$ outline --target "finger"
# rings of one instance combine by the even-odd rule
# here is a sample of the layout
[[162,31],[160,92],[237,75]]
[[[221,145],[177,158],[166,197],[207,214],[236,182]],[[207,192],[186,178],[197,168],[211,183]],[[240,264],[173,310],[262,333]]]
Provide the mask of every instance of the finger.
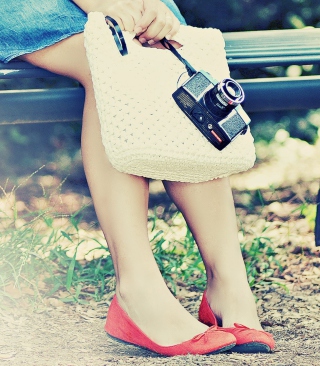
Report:
[[142,0],[141,0],[139,6],[139,2],[137,5],[137,2],[132,2],[131,1],[130,6],[124,7],[122,11],[123,11],[124,14],[130,14],[133,19],[134,24],[133,28],[133,30],[135,26],[141,19],[144,11],[143,4]]
[[136,24],[139,22],[142,17],[143,13],[144,12],[137,10],[139,9],[134,9],[136,10],[131,13],[132,19],[133,17],[134,25],[133,30],[135,31]]
[[173,30],[173,18],[168,14],[166,14],[165,20],[165,24],[158,34],[152,38],[151,42],[152,40],[155,44],[156,43],[165,37],[169,34],[171,34]]
[[169,13],[165,14],[159,14],[154,21],[144,33],[140,35],[139,40],[143,39],[151,45],[159,41],[168,35],[173,35],[177,32],[179,25],[179,21],[177,26],[175,21],[175,17]]
[[[118,24],[122,31],[123,29],[124,31],[124,25],[122,21],[122,19],[117,16],[114,16],[110,14],[109,16],[115,20]],[[108,25],[112,26],[112,23],[108,21],[107,20]]]
[[181,23],[180,22],[173,14],[173,22],[171,31],[165,36],[168,40],[173,39],[174,37],[178,32],[180,28]]
[[145,31],[157,17],[157,9],[153,8],[146,8],[142,16],[138,22],[136,24],[134,31],[138,34]]
[[122,30],[133,31],[136,23],[141,19],[143,11],[143,4],[142,0],[134,0],[136,1],[130,0],[132,1],[127,1],[117,2],[108,8],[107,15],[115,19],[119,24]]
[[[126,12],[119,13],[118,11],[116,16],[113,12],[109,12],[109,16],[116,20],[122,30],[131,31],[133,31],[135,24],[135,18],[133,17],[138,17],[139,20],[139,16],[137,13],[136,15]],[[140,16],[141,18],[141,13]]]
[[121,19],[124,27],[123,30],[130,31],[128,32],[133,31],[135,24],[133,17],[132,18],[131,14],[122,14]]
[[170,20],[168,24],[168,21],[165,16],[165,14],[159,14],[156,18],[151,24],[148,28],[140,37],[144,37],[148,42],[149,44],[153,44],[154,43],[158,40],[157,36],[163,34],[167,34],[169,29],[171,30]]

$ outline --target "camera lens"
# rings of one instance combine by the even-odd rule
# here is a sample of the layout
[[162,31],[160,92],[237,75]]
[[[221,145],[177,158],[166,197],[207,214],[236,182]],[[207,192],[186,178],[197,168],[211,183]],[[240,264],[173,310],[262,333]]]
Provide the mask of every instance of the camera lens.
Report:
[[221,115],[227,114],[244,100],[244,93],[242,88],[239,83],[229,77],[216,84],[213,89],[206,93],[204,97],[205,102],[210,111],[214,114]]
[[[237,105],[241,103],[244,99],[244,95],[243,91],[241,87],[238,83],[231,79],[226,79],[222,84],[220,90],[222,91],[222,95],[221,96],[226,100],[228,104]],[[218,84],[219,85],[222,83]]]

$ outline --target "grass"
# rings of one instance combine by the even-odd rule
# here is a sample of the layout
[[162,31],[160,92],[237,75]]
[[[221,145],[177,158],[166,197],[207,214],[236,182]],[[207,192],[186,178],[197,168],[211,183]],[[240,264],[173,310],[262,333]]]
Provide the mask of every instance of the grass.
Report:
[[[82,227],[83,222],[82,215],[87,207],[83,206],[70,215],[66,215],[54,212],[50,204],[52,195],[43,195],[48,204],[43,210],[19,210],[19,202],[16,198],[17,186],[7,194],[3,188],[0,200],[0,216],[1,220],[0,239],[0,307],[26,299],[35,305],[49,298],[57,298],[64,302],[77,302],[84,303],[91,300],[100,301],[108,291],[114,288],[114,271],[110,255],[100,231],[96,229],[91,236]],[[155,210],[149,213],[149,229],[151,246],[158,266],[173,293],[177,291],[177,283],[198,290],[203,290],[206,284],[205,269],[195,242],[183,219],[182,215],[178,212],[171,217],[169,223],[158,216]],[[279,274],[283,268],[277,256],[278,249],[274,235],[270,234],[271,223],[266,218],[260,219],[263,223],[258,230],[255,219],[249,223],[241,223],[239,234],[249,282],[252,288],[278,282],[274,279],[275,271]],[[296,208],[312,225],[315,209],[314,205],[304,203]],[[265,205],[261,192],[258,196],[263,210]]]
[[184,283],[185,286],[192,286],[203,290],[205,286],[205,269],[197,247],[191,233],[186,226],[181,214],[177,212],[173,220],[179,228],[182,226],[185,232],[181,239],[166,239],[166,233],[162,230],[157,230],[157,221],[159,220],[156,215],[149,216],[149,220],[153,223],[151,230],[151,244],[154,255],[159,268],[164,278],[169,285],[172,291],[176,294],[176,284],[177,280]]
[[[80,301],[83,294],[83,288],[95,287],[93,292],[86,291],[86,297],[91,296],[98,300],[102,295],[105,289],[106,277],[113,275],[112,263],[106,247],[96,238],[91,239],[95,249],[100,249],[103,253],[98,260],[94,260],[90,265],[82,264],[76,257],[78,248],[89,239],[85,237],[79,227],[82,212],[85,207],[68,216],[55,213],[51,205],[52,194],[48,195],[44,192],[43,197],[47,203],[47,207],[40,210],[29,210],[25,207],[21,213],[18,207],[21,203],[16,197],[19,186],[13,188],[8,194],[3,187],[0,202],[0,217],[1,221],[0,236],[0,301],[0,307],[5,305],[8,300],[16,302],[26,297],[36,304],[51,296],[59,297],[64,301]],[[93,250],[89,249],[87,255]],[[62,220],[64,224],[58,224]],[[74,254],[70,255],[71,250]]]
[[[42,212],[35,221],[28,223],[17,229],[11,225],[0,231],[0,297],[16,301],[28,294],[29,299],[39,302],[51,296],[58,297],[65,302],[81,302],[83,298],[93,297],[96,301],[101,299],[108,281],[113,275],[113,266],[107,248],[103,246],[96,240],[95,244],[97,249],[103,248],[105,255],[91,261],[80,261],[76,259],[78,249],[85,240],[81,238],[74,224],[74,216],[69,217],[69,226],[63,230],[48,225],[48,218]],[[70,250],[74,251],[74,255],[70,256]],[[66,239],[71,245],[66,245]]]

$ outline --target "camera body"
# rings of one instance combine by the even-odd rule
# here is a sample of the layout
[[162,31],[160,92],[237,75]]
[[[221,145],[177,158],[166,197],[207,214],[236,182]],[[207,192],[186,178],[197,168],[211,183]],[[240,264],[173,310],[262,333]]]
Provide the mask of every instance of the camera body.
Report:
[[243,109],[240,104],[244,99],[244,92],[240,85],[234,80],[230,78],[225,79],[219,82],[205,71],[198,71],[179,87],[172,95],[177,104],[180,108],[209,141],[220,151],[224,148],[239,135],[246,133],[248,124],[250,123],[250,119]]

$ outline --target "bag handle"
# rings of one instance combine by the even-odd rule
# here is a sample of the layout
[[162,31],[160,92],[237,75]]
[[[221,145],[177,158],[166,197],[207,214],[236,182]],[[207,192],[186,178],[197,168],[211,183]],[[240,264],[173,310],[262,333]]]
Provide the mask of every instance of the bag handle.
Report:
[[[106,16],[105,18],[106,22],[109,26],[113,36],[116,44],[121,55],[124,56],[128,54],[128,52],[125,40],[122,32],[120,27],[116,21],[111,17],[110,16]],[[174,48],[166,38],[163,38],[160,42],[166,49],[171,51],[185,66],[188,73],[190,77],[197,73],[197,72],[189,62],[181,56],[179,52]],[[112,25],[112,27],[110,26],[109,21]]]
[[[114,38],[116,44],[121,55],[124,56],[128,54],[128,52],[125,40],[122,32],[120,27],[116,21],[112,18],[110,16],[106,16],[105,19],[106,23],[108,24]],[[109,21],[112,25],[111,27],[108,21]]]

